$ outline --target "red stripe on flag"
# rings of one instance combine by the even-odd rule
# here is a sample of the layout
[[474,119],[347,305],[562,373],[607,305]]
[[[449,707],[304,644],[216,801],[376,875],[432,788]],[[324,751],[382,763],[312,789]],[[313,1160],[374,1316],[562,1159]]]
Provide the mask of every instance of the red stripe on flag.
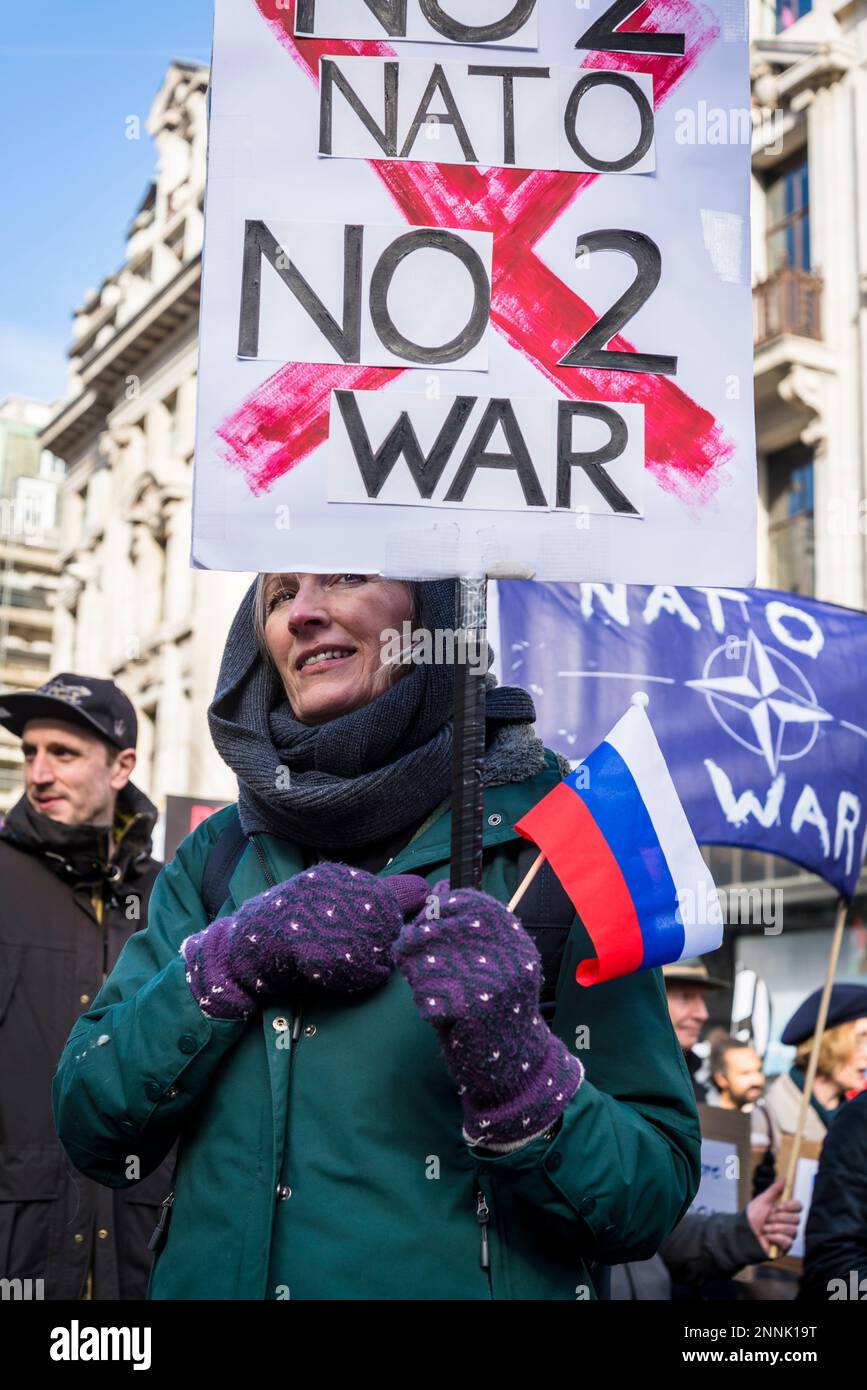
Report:
[[583,921],[597,953],[597,960],[585,960],[578,967],[576,978],[580,984],[587,986],[634,972],[642,966],[644,945],[636,911],[625,881],[608,843],[581,797],[563,781],[515,825],[515,829],[541,849]]

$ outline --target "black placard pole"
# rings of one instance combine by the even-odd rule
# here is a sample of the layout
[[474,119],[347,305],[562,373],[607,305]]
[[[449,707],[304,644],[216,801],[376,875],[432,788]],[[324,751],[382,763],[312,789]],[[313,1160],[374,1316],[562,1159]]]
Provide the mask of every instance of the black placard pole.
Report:
[[486,628],[486,579],[457,579],[456,606],[455,691],[452,797],[451,882],[452,887],[481,887],[482,871],[483,799],[481,765],[485,750]]

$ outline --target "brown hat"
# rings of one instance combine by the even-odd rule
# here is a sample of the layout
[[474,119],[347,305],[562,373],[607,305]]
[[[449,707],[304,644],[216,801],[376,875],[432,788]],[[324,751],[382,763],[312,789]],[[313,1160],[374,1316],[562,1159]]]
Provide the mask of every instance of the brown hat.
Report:
[[697,984],[712,989],[727,989],[731,987],[728,982],[719,978],[710,976],[706,966],[700,958],[688,958],[678,961],[663,965],[662,969],[665,980]]

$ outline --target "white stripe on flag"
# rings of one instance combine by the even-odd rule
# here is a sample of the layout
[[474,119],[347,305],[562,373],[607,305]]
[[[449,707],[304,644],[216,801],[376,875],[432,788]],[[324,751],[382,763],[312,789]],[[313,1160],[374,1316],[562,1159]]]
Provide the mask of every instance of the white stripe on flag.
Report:
[[697,844],[645,709],[640,706],[631,706],[606,737],[606,741],[615,748],[629,768],[655,829],[678,895],[685,935],[682,959],[714,951],[721,945],[723,936],[722,914],[715,884]]

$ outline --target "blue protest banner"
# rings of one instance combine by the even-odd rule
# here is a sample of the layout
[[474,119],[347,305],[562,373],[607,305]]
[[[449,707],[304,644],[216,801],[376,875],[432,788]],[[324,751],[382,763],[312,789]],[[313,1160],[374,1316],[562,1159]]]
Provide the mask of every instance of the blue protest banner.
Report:
[[852,898],[867,847],[867,614],[776,591],[503,581],[498,586],[503,679],[528,688],[537,705],[537,730],[546,743],[576,761],[592,751],[639,688],[649,692],[652,724],[696,838],[702,843],[739,846],[778,854],[827,879],[844,897]]

